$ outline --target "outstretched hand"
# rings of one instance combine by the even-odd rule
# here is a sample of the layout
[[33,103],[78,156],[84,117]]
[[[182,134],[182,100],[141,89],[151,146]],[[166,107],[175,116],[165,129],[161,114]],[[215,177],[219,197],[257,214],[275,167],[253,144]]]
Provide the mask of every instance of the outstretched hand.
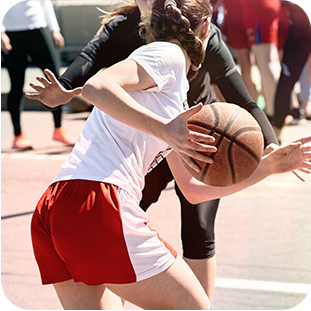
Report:
[[[265,148],[265,150],[264,154],[266,155],[278,149],[279,147],[280,149],[280,146],[273,143],[269,145]],[[306,181],[305,180],[301,174],[301,173],[305,171],[298,169],[294,169],[292,172],[296,177],[302,181]]]
[[199,169],[195,163],[190,159],[195,159],[201,161],[209,163],[213,163],[213,161],[210,157],[203,154],[204,153],[213,153],[217,151],[216,147],[211,145],[216,139],[212,136],[200,133],[189,130],[187,126],[187,121],[189,117],[198,112],[202,109],[202,104],[199,104],[183,112],[166,124],[166,137],[163,138],[181,157],[192,169],[198,171]]
[[38,93],[26,93],[25,95],[27,98],[41,101],[42,103],[51,108],[54,108],[60,105],[63,105],[67,103],[74,97],[81,93],[82,87],[79,87],[72,90],[66,90],[59,82],[51,71],[45,68],[44,72],[48,78],[37,76],[36,80],[40,82],[42,85],[32,83],[28,84]]
[[311,136],[307,136],[291,142],[271,152],[268,156],[269,157],[271,156],[270,168],[273,173],[282,173],[291,171],[302,181],[306,181],[299,172],[309,174],[311,173]]

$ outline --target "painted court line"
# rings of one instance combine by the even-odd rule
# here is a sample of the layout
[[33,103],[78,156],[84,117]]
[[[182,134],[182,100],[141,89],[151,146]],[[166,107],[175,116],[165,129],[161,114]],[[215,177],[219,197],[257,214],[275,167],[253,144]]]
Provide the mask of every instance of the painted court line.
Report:
[[244,289],[248,290],[267,291],[283,292],[292,293],[306,294],[311,293],[311,284],[295,283],[290,283],[278,282],[268,281],[250,280],[242,279],[220,278],[216,278],[215,285],[217,287],[225,288]]

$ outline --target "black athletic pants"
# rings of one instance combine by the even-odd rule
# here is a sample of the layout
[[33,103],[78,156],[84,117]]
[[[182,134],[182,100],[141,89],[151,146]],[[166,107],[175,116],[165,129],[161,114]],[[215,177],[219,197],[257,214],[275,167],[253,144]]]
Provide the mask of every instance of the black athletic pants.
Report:
[[[220,199],[208,201],[195,205],[190,204],[185,198],[175,182],[175,190],[179,198],[181,205],[181,233],[183,249],[183,256],[190,259],[199,259],[210,258],[215,255],[215,242],[214,229],[215,219]],[[166,160],[164,158],[145,178],[145,186],[143,192],[143,196],[140,205],[143,210],[146,211],[150,205],[158,200],[162,190],[164,190],[169,182],[173,180],[173,177]]]
[[[59,73],[59,68],[57,64],[57,61],[51,51],[52,51],[51,44],[53,44],[52,39],[47,28],[35,29],[37,30],[6,32],[6,33],[10,39],[13,49],[7,54],[2,53],[4,61],[4,64],[8,70],[11,83],[11,89],[8,95],[7,105],[11,116],[14,130],[14,135],[19,135],[21,131],[20,116],[22,110],[21,101],[23,94],[23,88],[25,80],[25,71],[29,64],[29,57],[31,58],[31,62],[42,70],[49,69],[58,77]],[[55,128],[60,127],[61,125],[61,106],[57,110],[52,111],[53,115]]]
[[275,99],[274,125],[278,128],[283,127],[286,116],[290,114],[291,94],[295,84],[298,80],[302,70],[306,62],[311,51],[311,40],[308,44],[308,41],[304,42],[298,41],[290,38],[285,42],[284,51],[282,62],[282,68],[280,78],[277,87]]

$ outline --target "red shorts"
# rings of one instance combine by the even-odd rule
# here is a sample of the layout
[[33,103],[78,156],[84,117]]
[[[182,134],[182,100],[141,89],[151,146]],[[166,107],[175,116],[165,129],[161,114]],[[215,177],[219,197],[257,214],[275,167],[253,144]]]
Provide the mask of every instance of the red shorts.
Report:
[[268,43],[272,43],[278,46],[278,31],[280,12],[281,8],[281,4],[279,0],[241,0],[243,5],[244,19],[248,43],[251,47],[253,44]]
[[224,32],[228,38],[227,44],[235,49],[250,48],[253,44],[268,43],[272,43],[276,45],[278,44],[278,27],[281,5],[279,0],[224,0],[226,12],[224,26],[225,27]]
[[172,264],[177,256],[176,252],[158,236],[157,232],[147,226],[148,218],[145,212],[140,208],[135,200],[125,191],[113,185],[95,181],[81,180],[59,181],[50,185],[41,198],[38,203],[31,222],[31,231],[34,254],[41,274],[42,284],[48,284],[60,282],[72,279],[77,282],[82,282],[88,285],[98,285],[108,283],[122,284],[135,282],[148,278],[165,270]]
[[225,0],[224,3],[226,12],[224,20],[224,24],[222,28],[222,32],[226,35],[227,39],[226,43],[234,49],[238,49],[249,48],[249,47],[246,35],[246,30],[243,19],[242,10],[243,9],[242,5],[241,0]]

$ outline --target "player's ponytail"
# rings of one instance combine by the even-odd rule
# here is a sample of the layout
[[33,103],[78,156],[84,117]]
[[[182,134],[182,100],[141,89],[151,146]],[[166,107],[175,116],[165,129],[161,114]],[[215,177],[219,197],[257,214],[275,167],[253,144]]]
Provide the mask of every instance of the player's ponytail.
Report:
[[208,0],[155,0],[153,4],[151,15],[146,16],[142,19],[140,35],[148,42],[155,41],[169,41],[173,39],[177,39],[186,51],[191,60],[193,70],[198,70],[205,57],[205,52],[201,40],[195,35],[194,31],[198,25],[212,15],[212,8]]

